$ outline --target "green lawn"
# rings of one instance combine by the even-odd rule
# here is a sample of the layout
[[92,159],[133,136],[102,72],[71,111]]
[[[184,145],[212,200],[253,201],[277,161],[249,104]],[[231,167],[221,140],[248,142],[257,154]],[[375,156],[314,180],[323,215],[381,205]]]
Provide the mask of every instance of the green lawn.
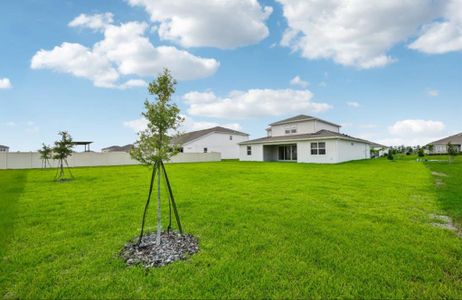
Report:
[[[462,240],[451,231],[433,227],[429,214],[449,214],[460,219],[461,211],[460,199],[462,182],[459,163],[434,166],[449,174],[446,185],[435,186],[430,163],[419,163],[413,160],[390,161],[380,159],[334,165],[229,162],[167,165],[185,230],[199,238],[201,251],[190,259],[147,271],[140,267],[126,267],[117,255],[124,244],[138,234],[149,183],[149,170],[140,166],[88,168],[73,169],[76,180],[62,183],[52,182],[54,170],[0,171],[1,234],[0,239],[0,297],[7,298],[319,298],[462,298]],[[151,210],[149,226],[154,229],[155,210]]]
[[453,218],[460,228],[462,228],[462,156],[457,156],[455,161],[449,164],[447,156],[430,156],[429,159],[438,161],[432,161],[426,162],[426,166],[431,170],[434,177],[437,193],[439,204],[442,209],[447,212],[447,214]]

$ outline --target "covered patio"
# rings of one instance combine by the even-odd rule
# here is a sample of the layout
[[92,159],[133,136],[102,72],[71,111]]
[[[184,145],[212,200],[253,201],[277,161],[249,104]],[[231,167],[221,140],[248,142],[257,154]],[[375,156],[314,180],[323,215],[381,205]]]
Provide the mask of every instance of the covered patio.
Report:
[[267,145],[263,145],[263,160],[266,161],[282,161],[297,162],[297,144],[272,145],[271,144]]

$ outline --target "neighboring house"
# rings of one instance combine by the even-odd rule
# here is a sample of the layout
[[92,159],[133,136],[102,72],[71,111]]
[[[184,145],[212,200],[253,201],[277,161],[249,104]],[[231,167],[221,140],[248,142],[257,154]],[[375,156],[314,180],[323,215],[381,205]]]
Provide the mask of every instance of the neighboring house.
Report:
[[0,152],[9,152],[9,147],[4,145],[0,145]]
[[101,149],[102,152],[126,152],[128,153],[133,148],[133,144],[128,144],[124,146],[118,146],[116,145],[108,147]]
[[221,159],[237,159],[239,156],[239,143],[249,140],[249,134],[218,126],[202,130],[189,132],[178,136],[172,139],[172,144],[180,148],[180,152],[189,153],[198,153],[217,152],[221,153]]
[[273,123],[266,129],[267,133],[267,137],[246,141],[240,143],[240,153],[239,157],[241,161],[287,161],[311,163],[336,163],[353,160],[367,159],[370,158],[370,142],[339,133],[341,126],[315,117],[304,115],[299,115],[294,117]]
[[456,134],[427,144],[426,146],[427,150],[431,144],[433,147],[432,151],[427,151],[431,154],[446,154],[447,152],[447,145],[450,141],[458,150],[458,152],[461,152],[462,146],[462,132],[457,134]]
[[383,145],[376,143],[370,143],[370,147],[372,151],[373,150],[377,151],[377,153],[376,157],[381,157],[388,154],[389,148],[388,146]]

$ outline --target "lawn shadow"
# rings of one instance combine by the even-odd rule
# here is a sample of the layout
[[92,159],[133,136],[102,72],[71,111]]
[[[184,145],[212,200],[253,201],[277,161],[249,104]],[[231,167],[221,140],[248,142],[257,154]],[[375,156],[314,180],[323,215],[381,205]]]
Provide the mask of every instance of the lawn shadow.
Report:
[[460,229],[462,225],[462,161],[460,160],[449,163],[448,161],[441,160],[439,161],[431,161],[425,162],[425,165],[430,171],[439,206],[446,214],[452,218]]
[[0,170],[0,195],[2,195],[0,202],[0,257],[3,257],[9,241],[13,233],[15,218],[17,214],[18,201],[24,190],[29,170]]

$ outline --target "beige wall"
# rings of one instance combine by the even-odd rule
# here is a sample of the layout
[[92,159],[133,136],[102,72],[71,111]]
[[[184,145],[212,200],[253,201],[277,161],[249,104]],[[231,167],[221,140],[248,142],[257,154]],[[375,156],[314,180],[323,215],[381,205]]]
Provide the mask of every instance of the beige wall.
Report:
[[[103,153],[91,152],[85,152],[81,153],[73,153],[71,157],[69,157],[68,162],[70,167],[95,166],[128,165],[138,164],[138,161],[132,159],[128,153],[124,152],[107,152]],[[41,168],[42,164],[39,153],[35,152],[2,152],[0,155],[0,169],[18,169]],[[221,153],[211,152],[209,153],[179,153],[171,159],[170,163],[191,162],[221,161]],[[56,167],[56,161],[50,159],[51,166]]]
[[339,127],[324,122],[320,120],[311,120],[307,121],[296,122],[280,125],[276,125],[271,127],[271,133],[272,137],[279,136],[291,135],[285,133],[285,129],[296,129],[297,132],[294,134],[308,134],[317,132],[324,129],[329,130],[335,132],[339,132]]

